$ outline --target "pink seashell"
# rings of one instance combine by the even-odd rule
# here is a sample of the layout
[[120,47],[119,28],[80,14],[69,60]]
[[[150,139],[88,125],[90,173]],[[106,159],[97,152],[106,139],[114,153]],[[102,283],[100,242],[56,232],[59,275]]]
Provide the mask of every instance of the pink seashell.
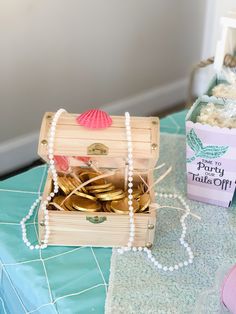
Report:
[[54,158],[57,170],[62,171],[67,171],[69,168],[69,162],[67,157],[65,156],[54,156]]
[[112,123],[112,118],[105,112],[99,109],[91,109],[79,115],[76,119],[77,123],[88,128],[97,129],[105,128],[109,127]]

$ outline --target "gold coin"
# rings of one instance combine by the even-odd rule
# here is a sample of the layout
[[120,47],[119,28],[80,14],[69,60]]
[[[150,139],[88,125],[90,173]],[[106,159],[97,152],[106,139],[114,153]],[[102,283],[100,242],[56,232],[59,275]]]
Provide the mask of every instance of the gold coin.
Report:
[[64,178],[63,183],[64,181],[64,187],[67,183],[67,187],[70,191],[71,192],[77,188],[77,186],[72,183],[71,178],[67,177],[69,178]]
[[109,201],[118,200],[125,198],[126,194],[125,196],[125,193],[123,193],[121,194],[116,196],[100,198],[99,200],[103,202],[105,201]]
[[64,204],[67,209],[67,210],[72,211],[76,210],[73,208],[72,200],[70,199],[74,196],[73,195],[67,199],[64,203]]
[[71,199],[73,206],[76,210],[85,211],[90,211],[92,212],[100,210],[102,206],[101,203],[98,202],[94,200],[92,200],[82,197],[76,195]]
[[110,192],[108,191],[112,191],[116,188],[113,186],[110,187],[102,189],[90,190],[89,192],[93,194],[101,193]]
[[[79,181],[79,179],[73,178],[71,177],[69,178],[70,182],[74,188],[73,189],[73,190],[78,187],[78,186],[82,184],[82,181]],[[85,187],[84,187],[82,187],[78,190],[83,192],[86,193],[87,191]]]
[[[92,182],[91,181],[91,185],[102,185],[106,184],[106,183],[105,179],[101,178],[101,179],[96,180]],[[101,174],[95,173],[90,173],[89,175],[88,173],[89,179],[90,179],[94,178],[100,175]]]
[[96,200],[97,198],[96,197],[89,194],[84,193],[77,191],[73,194],[75,194],[82,197],[92,200]]
[[70,190],[69,190],[67,185],[65,183],[63,179],[63,177],[58,177],[58,184],[63,193],[66,195],[70,193]]
[[150,195],[146,193],[144,193],[144,194],[140,196],[140,200],[139,201],[140,207],[139,212],[141,212],[145,211],[151,202]]
[[99,211],[99,209],[85,208],[82,206],[77,206],[76,204],[76,207],[74,207],[75,210],[85,212],[95,212]]
[[111,198],[114,196],[116,196],[121,194],[125,194],[123,190],[121,189],[115,189],[115,190],[108,192],[100,193],[96,194],[96,198],[97,196],[99,199],[108,198],[106,197]]
[[[115,213],[124,214],[129,214],[129,208],[128,199],[127,197],[121,200],[113,201],[111,203],[111,208]],[[133,199],[132,205],[133,207],[133,211],[136,212],[138,211],[139,207],[139,203],[135,200]]]
[[70,185],[71,191],[72,191],[80,185],[81,184],[76,184],[74,179],[71,177],[69,177],[67,178],[68,182],[69,187]]
[[68,187],[66,188],[70,190],[70,192],[74,190],[75,188],[75,187],[71,182],[70,177],[62,177],[61,180],[64,186]]
[[58,195],[60,196],[56,196],[53,198],[53,202],[59,205],[60,207],[61,205],[61,204],[65,198],[65,196]]
[[111,201],[107,201],[109,202],[104,202],[103,207],[104,211],[107,212],[113,212],[111,208]]
[[61,205],[62,202],[65,198],[65,196],[55,196],[52,201],[53,202],[51,202],[47,205],[49,205],[49,208],[47,209],[52,210],[67,210],[64,205],[65,204]]
[[114,187],[112,183],[106,183],[108,184],[93,185],[87,187],[87,190],[92,192],[93,190],[100,189],[104,189],[112,187],[110,186]]
[[81,173],[85,171],[85,168],[79,167],[78,169],[77,167],[75,171],[74,171],[76,175],[80,175]]
[[[82,182],[85,182],[100,175],[101,174],[93,171],[85,171],[80,174],[80,179],[81,177]],[[106,184],[105,178],[104,180],[103,178],[101,179],[96,180],[92,182],[91,181],[91,185],[97,185]]]
[[93,171],[84,171],[80,173],[79,176],[82,182],[88,181],[90,179],[90,175],[97,176],[99,175],[95,172]]

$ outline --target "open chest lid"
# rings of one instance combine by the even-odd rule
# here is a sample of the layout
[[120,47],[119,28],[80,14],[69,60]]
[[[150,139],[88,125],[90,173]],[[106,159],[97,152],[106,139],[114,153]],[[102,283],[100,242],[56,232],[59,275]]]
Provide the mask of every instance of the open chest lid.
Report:
[[[76,120],[78,114],[63,113],[58,120],[56,128],[54,146],[54,156],[66,156],[70,166],[84,166],[86,160],[97,164],[98,167],[109,168],[117,168],[124,167],[127,160],[127,145],[125,121],[125,116],[111,116],[112,122],[110,127],[103,129],[92,129],[79,125]],[[131,116],[130,121],[133,151],[133,164],[135,169],[148,169],[154,167],[159,157],[159,119],[156,117],[135,117]],[[54,113],[50,112],[46,112],[42,122],[39,139],[38,154],[42,158],[48,163],[48,140],[51,123]]]

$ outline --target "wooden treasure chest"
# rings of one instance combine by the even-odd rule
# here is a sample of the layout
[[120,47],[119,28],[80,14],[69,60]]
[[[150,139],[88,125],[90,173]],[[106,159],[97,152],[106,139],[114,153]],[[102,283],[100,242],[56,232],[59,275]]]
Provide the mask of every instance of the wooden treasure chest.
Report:
[[[46,224],[50,225],[50,233],[47,241],[47,245],[86,246],[92,246],[113,247],[126,246],[129,238],[130,228],[130,218],[127,206],[129,202],[128,193],[130,183],[127,179],[129,171],[128,164],[128,152],[125,116],[111,116],[111,126],[104,128],[91,128],[78,123],[80,115],[63,112],[58,119],[53,133],[54,137],[53,155],[57,171],[58,181],[58,193],[53,195],[52,173],[49,171],[45,186],[41,204],[50,199],[47,205],[48,215],[48,222],[45,222],[43,210],[40,205],[38,219],[40,240],[43,242]],[[130,117],[130,128],[132,136],[133,173],[132,184],[132,200],[134,215],[135,233],[133,245],[139,247],[151,247],[154,238],[156,219],[156,213],[154,193],[151,187],[153,183],[153,169],[157,162],[159,154],[159,119],[155,117]],[[50,164],[50,147],[49,138],[53,119],[56,114],[48,112],[44,115],[41,127],[38,150],[38,155]],[[53,197],[48,199],[50,192]]]

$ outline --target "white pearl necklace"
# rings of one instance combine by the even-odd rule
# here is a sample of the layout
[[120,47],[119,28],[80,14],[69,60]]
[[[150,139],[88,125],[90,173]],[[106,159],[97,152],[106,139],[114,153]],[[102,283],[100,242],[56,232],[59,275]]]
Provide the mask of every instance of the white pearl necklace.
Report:
[[[152,254],[151,250],[147,248],[140,247],[136,247],[132,246],[133,240],[134,242],[135,231],[134,216],[132,202],[133,197],[132,192],[133,194],[133,165],[132,146],[132,142],[130,122],[130,116],[127,111],[125,114],[125,119],[126,133],[128,149],[128,196],[129,200],[128,202],[129,206],[130,226],[130,232],[127,247],[123,247],[118,249],[118,253],[122,254],[126,251],[134,250],[134,252],[139,251],[144,251],[147,255],[147,256],[151,261],[158,269],[162,269],[164,271],[169,271],[171,272],[178,269],[188,265],[192,263],[194,256],[192,250],[189,245],[185,239],[186,232],[187,228],[185,222],[185,220],[190,213],[190,209],[184,200],[182,196],[175,194],[158,193],[158,197],[171,198],[178,198],[186,210],[184,214],[180,217],[180,222],[182,226],[182,231],[181,236],[179,240],[181,245],[185,248],[189,256],[188,260],[181,262],[172,266],[164,266],[160,263],[156,259]],[[157,196],[157,193],[154,194]]]
[[[190,209],[189,207],[181,195],[173,194],[159,193],[155,193],[156,196],[167,198],[171,198],[178,199],[186,209],[185,213],[181,216],[180,221],[182,227],[182,231],[181,235],[179,239],[181,246],[183,246],[187,252],[188,256],[189,256],[188,260],[181,262],[172,266],[163,266],[152,254],[151,250],[145,247],[146,248],[140,247],[132,247],[133,252],[140,251],[144,251],[147,255],[148,259],[150,259],[153,264],[160,270],[173,272],[174,271],[193,263],[193,260],[194,256],[192,250],[189,245],[185,239],[187,227],[186,228],[185,220],[188,216],[190,213]],[[125,250],[126,251],[128,251],[132,249],[130,248],[126,249],[122,248],[124,249],[118,249],[118,253],[123,254]]]
[[128,195],[129,215],[129,220],[130,226],[128,244],[127,242],[127,247],[120,248],[118,252],[122,253],[125,251],[129,251],[132,247],[135,235],[134,213],[133,210],[133,159],[132,150],[133,152],[132,143],[131,129],[130,122],[130,116],[129,112],[126,112],[125,115],[126,139],[127,137],[128,158],[127,157],[128,171]]
[[23,241],[31,250],[36,249],[45,249],[48,244],[48,240],[50,232],[49,225],[49,217],[47,207],[48,204],[58,191],[59,190],[58,183],[58,177],[57,172],[55,167],[54,154],[54,142],[56,127],[59,118],[62,113],[67,112],[63,109],[59,109],[54,116],[51,125],[49,133],[48,146],[49,169],[51,171],[53,182],[54,187],[53,192],[50,193],[45,201],[41,204],[41,208],[44,214],[44,219],[43,223],[45,227],[45,231],[44,238],[41,242],[41,244],[34,245],[28,240],[27,235],[26,227],[25,223],[29,220],[38,204],[42,198],[40,195],[32,205],[27,215],[20,222],[22,230],[22,237]]

